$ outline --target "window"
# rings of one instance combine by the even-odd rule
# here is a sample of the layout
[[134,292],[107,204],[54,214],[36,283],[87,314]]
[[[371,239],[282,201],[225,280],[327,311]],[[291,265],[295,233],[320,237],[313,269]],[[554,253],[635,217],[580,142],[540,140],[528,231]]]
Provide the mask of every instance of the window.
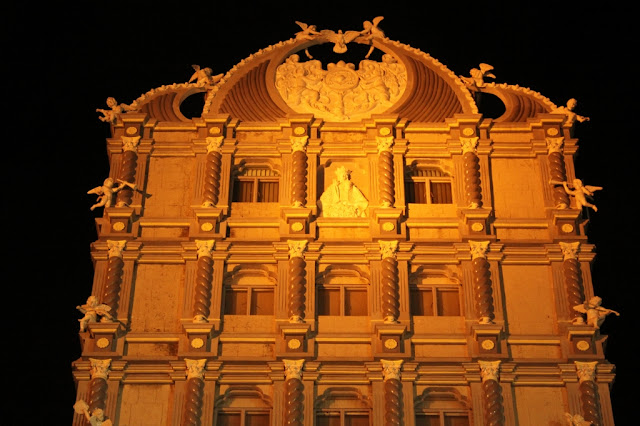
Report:
[[426,285],[415,285],[410,287],[410,313],[414,316],[460,316],[459,287],[455,286],[435,285],[430,286]]
[[316,412],[316,426],[370,426],[371,424],[370,417],[368,412],[361,412],[350,410],[330,410],[332,411]]
[[415,423],[416,426],[469,426],[469,416],[465,413],[447,413],[441,412],[439,413],[420,413],[416,414]]
[[451,184],[451,177],[447,175],[438,168],[421,168],[411,167],[407,172],[405,178],[405,197],[407,203],[426,204],[453,204]]
[[236,287],[234,286],[225,288],[224,315],[274,315],[274,290],[270,287],[259,286],[251,287]]
[[248,410],[232,411],[224,411],[218,412],[216,426],[270,426],[270,416],[269,412],[252,410],[246,409]]
[[321,316],[369,316],[368,310],[367,291],[366,286],[336,286],[338,285],[326,286],[321,285],[317,287],[317,313]]
[[[458,390],[453,388],[429,388],[415,398],[415,426],[469,426],[471,423],[470,419],[471,413],[469,399]],[[468,390],[463,390],[463,392],[468,394]]]
[[271,169],[267,167],[246,167],[235,178],[233,186],[233,193],[232,202],[261,202],[265,203],[272,202],[278,202],[279,198],[279,179],[277,171]]

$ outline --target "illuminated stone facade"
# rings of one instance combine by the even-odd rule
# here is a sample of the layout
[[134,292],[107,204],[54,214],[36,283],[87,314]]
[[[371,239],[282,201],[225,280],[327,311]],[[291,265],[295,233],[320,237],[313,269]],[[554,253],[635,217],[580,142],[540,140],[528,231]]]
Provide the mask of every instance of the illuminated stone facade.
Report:
[[[565,424],[568,412],[599,425],[613,425],[609,392],[614,367],[603,358],[603,336],[574,307],[594,297],[589,271],[595,250],[584,235],[587,211],[561,183],[573,181],[577,142],[571,130],[585,118],[533,91],[516,85],[491,83],[486,63],[463,78],[427,54],[385,36],[375,20],[344,34],[307,27],[290,39],[257,52],[221,76],[197,67],[191,82],[165,85],[102,114],[112,129],[107,144],[111,177],[119,186],[97,218],[98,240],[90,246],[96,273],[91,293],[106,310],[91,318],[81,333],[82,357],[73,364],[78,399],[101,410],[118,426],[163,425],[530,425]],[[324,43],[333,43],[336,54],[361,44],[373,48],[354,65],[347,62],[324,63],[308,57]],[[499,98],[506,110],[499,118],[484,118],[475,102],[482,96]],[[188,120],[179,109],[183,99],[204,95],[203,115]],[[85,424],[84,414],[75,414],[74,425]]]

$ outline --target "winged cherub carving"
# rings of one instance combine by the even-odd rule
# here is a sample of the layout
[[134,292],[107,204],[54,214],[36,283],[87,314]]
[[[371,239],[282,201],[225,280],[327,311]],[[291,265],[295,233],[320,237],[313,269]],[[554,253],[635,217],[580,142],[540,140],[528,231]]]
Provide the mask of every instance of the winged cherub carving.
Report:
[[591,208],[597,212],[597,207],[587,201],[587,197],[592,197],[595,191],[604,189],[598,186],[584,185],[580,179],[573,179],[572,183],[573,189],[571,189],[566,181],[561,182],[557,181],[550,181],[554,184],[560,184],[564,186],[565,192],[569,195],[574,197],[578,208],[587,207]]
[[362,31],[348,31],[344,32],[339,29],[337,33],[332,30],[322,30],[320,33],[326,40],[334,44],[333,51],[341,54],[347,52],[347,44],[354,40],[362,34],[364,30]]
[[216,83],[222,79],[223,74],[219,74],[214,76],[212,69],[208,67],[202,68],[198,65],[192,65],[194,72],[190,78],[188,82],[190,83],[195,80],[197,85],[202,86],[212,85]]
[[484,63],[480,63],[478,68],[472,68],[470,71],[470,77],[461,77],[464,83],[470,88],[474,90],[484,87],[487,84],[484,80],[485,77],[494,78],[495,80],[495,74],[488,72],[493,70],[495,68],[488,64]]
[[364,29],[361,33],[366,43],[371,44],[371,46],[368,52],[365,57],[365,59],[369,58],[375,47],[372,44],[373,39],[378,38],[384,38],[385,36],[384,32],[378,27],[379,23],[385,18],[383,16],[379,16],[370,21],[364,21],[363,25]]

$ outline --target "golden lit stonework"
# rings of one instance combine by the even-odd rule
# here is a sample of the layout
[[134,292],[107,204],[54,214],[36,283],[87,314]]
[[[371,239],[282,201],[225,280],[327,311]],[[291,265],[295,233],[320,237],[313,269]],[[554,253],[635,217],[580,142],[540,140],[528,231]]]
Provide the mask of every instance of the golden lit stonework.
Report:
[[287,342],[287,347],[290,349],[297,349],[301,347],[301,343],[299,339],[293,338]]
[[479,232],[484,230],[484,226],[483,224],[479,222],[476,222],[471,225],[471,229],[475,232]]
[[199,349],[203,347],[204,345],[204,340],[201,338],[195,338],[191,340],[191,347],[193,347],[195,349]]
[[303,223],[299,222],[295,222],[291,225],[291,229],[296,232],[297,232],[301,231],[304,227]]
[[110,343],[108,339],[104,338],[99,338],[96,342],[96,346],[102,349],[103,349],[109,346]]
[[570,224],[563,224],[561,227],[562,231],[565,233],[570,233],[574,231],[574,226]]
[[202,231],[208,232],[212,230],[213,230],[214,226],[211,222],[203,222],[200,227]]
[[390,349],[396,349],[398,346],[398,342],[394,339],[386,339],[384,342],[384,344],[385,348]]
[[586,351],[590,349],[591,345],[587,341],[581,340],[576,343],[576,348],[581,351]]
[[119,221],[120,222],[115,222],[112,227],[114,231],[121,231],[125,228],[125,224],[124,223]]
[[138,130],[137,129],[136,127],[130,126],[131,127],[127,127],[126,132],[128,135],[132,135],[136,134]]
[[492,340],[486,339],[481,342],[481,345],[484,350],[491,350],[495,348],[495,344]]

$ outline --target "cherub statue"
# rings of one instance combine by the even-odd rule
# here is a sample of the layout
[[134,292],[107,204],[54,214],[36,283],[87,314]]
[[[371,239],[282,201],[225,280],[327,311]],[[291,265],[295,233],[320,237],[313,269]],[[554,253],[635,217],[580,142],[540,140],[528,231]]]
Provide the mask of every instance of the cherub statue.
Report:
[[301,27],[302,31],[295,33],[296,40],[310,40],[314,38],[321,33],[317,31],[315,25],[308,25],[305,23],[299,21],[295,21],[296,24]]
[[195,80],[198,86],[204,86],[213,85],[222,79],[223,74],[219,74],[214,76],[212,69],[208,67],[202,68],[198,65],[192,65],[194,72],[190,78],[188,82],[190,83]]
[[87,300],[86,304],[80,305],[75,308],[85,315],[84,317],[78,320],[80,323],[80,332],[86,331],[88,324],[93,323],[98,321],[98,316],[101,316],[100,322],[109,322],[113,321],[113,318],[109,312],[112,308],[104,304],[99,304],[98,300],[96,296],[89,296]]
[[570,98],[567,102],[566,106],[561,106],[556,108],[549,113],[554,114],[562,114],[567,116],[567,124],[572,125],[576,120],[582,123],[582,122],[589,121],[589,117],[585,117],[577,114],[573,111],[577,104],[577,100],[574,98]]
[[[383,16],[379,16],[370,21],[364,21],[363,25],[364,29],[361,33],[362,36],[364,36],[364,41],[370,44],[372,44],[372,40],[375,38],[384,38],[385,36],[384,32],[377,26],[384,18]],[[365,59],[369,58],[374,49],[373,44],[371,46],[368,52],[365,56]]]
[[578,414],[572,415],[569,413],[565,413],[565,417],[567,421],[570,426],[592,426],[593,422],[587,421],[582,416]]
[[488,72],[494,69],[494,67],[488,64],[484,63],[480,63],[478,68],[472,68],[470,71],[470,77],[460,77],[463,81],[469,88],[473,90],[477,90],[485,86],[486,84],[484,80],[485,77],[495,78],[495,74]]
[[350,180],[350,171],[343,166],[336,168],[335,174],[336,178],[320,197],[320,203],[323,217],[365,217],[365,211],[369,203],[361,192]]
[[98,196],[97,203],[90,207],[91,212],[98,207],[111,207],[113,203],[113,195],[122,189],[126,186],[136,191],[136,185],[122,180],[118,179],[119,185],[114,187],[114,181],[111,177],[104,180],[103,185],[94,188],[88,191],[87,194],[97,194]]
[[595,191],[604,189],[601,187],[588,185],[584,185],[580,179],[573,179],[572,183],[573,189],[571,189],[566,181],[561,182],[552,180],[551,183],[556,184],[562,184],[567,194],[574,197],[578,208],[586,207],[590,207],[597,213],[597,207],[587,201],[587,196],[592,197]]
[[103,114],[103,116],[98,118],[104,122],[108,122],[112,124],[116,123],[118,115],[126,111],[132,111],[133,108],[125,104],[118,104],[115,98],[109,96],[106,101],[107,106],[111,109],[107,110],[103,109],[97,109],[95,110]]
[[99,408],[95,408],[89,415],[89,407],[87,403],[83,400],[79,400],[73,405],[74,411],[78,414],[83,414],[91,426],[112,426],[113,424],[110,419],[106,419],[103,410]]
[[333,51],[341,54],[347,52],[347,44],[354,40],[361,35],[365,31],[348,31],[344,32],[339,29],[337,33],[331,30],[323,30],[319,33],[328,41],[334,43]]
[[[613,310],[601,307],[602,300],[599,296],[595,296],[582,304],[574,306],[573,309],[581,313],[586,314],[587,318],[587,325],[599,329],[601,325],[604,321],[606,316],[612,313],[619,317],[619,313]],[[580,317],[574,320],[576,324],[584,324],[584,319]]]

